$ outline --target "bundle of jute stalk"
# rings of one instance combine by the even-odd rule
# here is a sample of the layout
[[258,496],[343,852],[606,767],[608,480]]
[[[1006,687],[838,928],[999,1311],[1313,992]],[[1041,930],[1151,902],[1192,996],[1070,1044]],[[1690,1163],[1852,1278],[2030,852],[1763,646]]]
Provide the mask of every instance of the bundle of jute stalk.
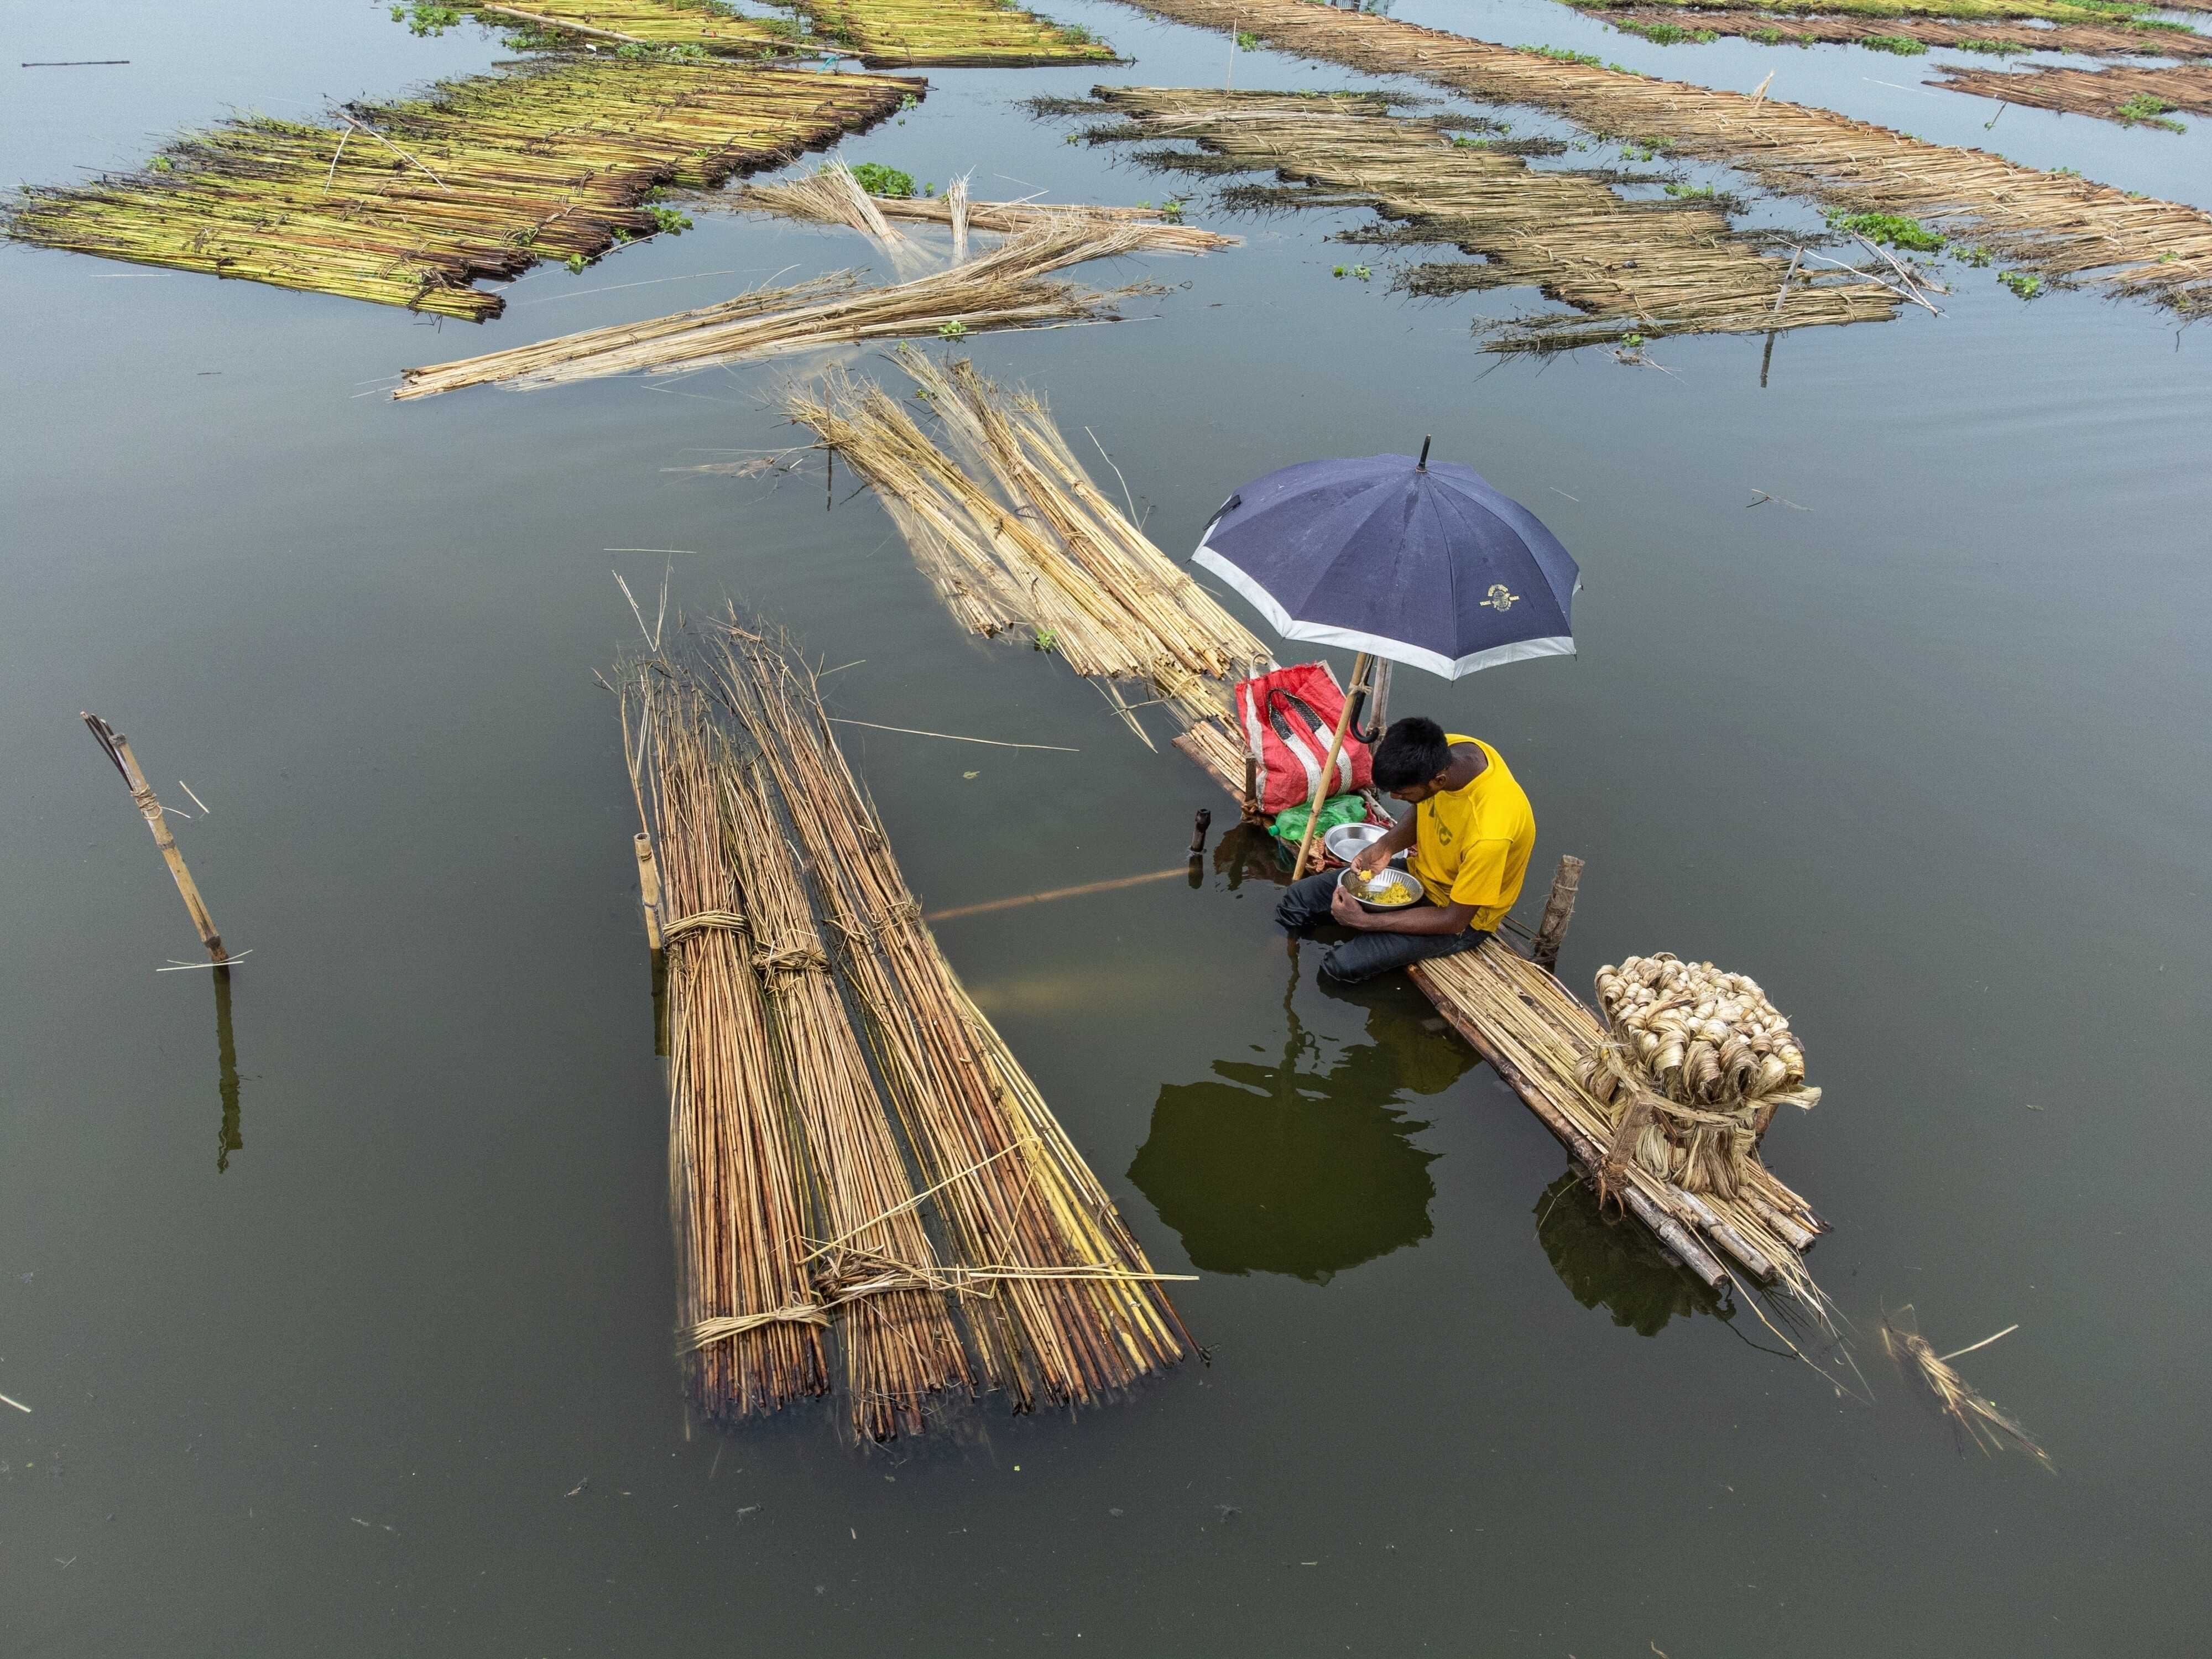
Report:
[[933,586],[965,626],[991,635],[1021,623],[1080,674],[1094,679],[1133,731],[1151,743],[1115,683],[1140,680],[1188,736],[1202,728],[1241,764],[1242,745],[1228,726],[1227,684],[1267,665],[1267,648],[1159,550],[1096,484],[1035,394],[1007,392],[982,378],[965,359],[942,365],[908,346],[892,354],[939,421],[941,443],[879,386],[838,374],[789,393],[786,409],[871,483]]
[[1632,1158],[1691,1193],[1735,1193],[1774,1109],[1784,1103],[1810,1109],[1821,1091],[1804,1085],[1804,1053],[1789,1023],[1750,978],[1662,953],[1600,969],[1595,988],[1613,1039],[1585,1062],[1583,1082],[1617,1115],[1612,1156]]
[[723,303],[663,318],[579,332],[535,344],[404,371],[395,399],[414,398],[479,384],[508,382],[532,387],[633,371],[683,371],[782,352],[957,329],[959,333],[1114,319],[1114,301],[1131,295],[1165,291],[1141,283],[1104,294],[1048,277],[1076,264],[1139,252],[1145,245],[1144,228],[1064,216],[1012,237],[984,256],[913,281],[856,292],[853,273],[839,273],[785,289],[759,289]]
[[842,1311],[837,1324],[840,1376],[856,1432],[875,1441],[922,1430],[925,1404],[942,1391],[972,1389],[972,1379],[915,1192],[859,1040],[848,1017],[811,913],[796,856],[757,761],[725,765],[721,776],[732,857],[741,876],[751,965],[763,993],[777,1082],[795,1117],[807,1171],[811,1247],[804,1261],[814,1291],[828,1308]]
[[1494,938],[1474,950],[1413,966],[1409,975],[1450,1024],[1476,1048],[1598,1183],[1602,1194],[1637,1215],[1692,1271],[1718,1289],[1732,1278],[1720,1257],[1730,1258],[1759,1284],[1786,1290],[1817,1317],[1825,1319],[1827,1303],[1801,1259],[1824,1226],[1805,1200],[1765,1169],[1752,1149],[1731,1191],[1691,1192],[1638,1160],[1612,1156],[1620,1111],[1599,1098],[1585,1079],[1607,1045],[1607,1034],[1590,1011],[1547,971]]
[[746,188],[736,198],[738,206],[860,230],[889,245],[903,240],[889,220],[942,224],[953,229],[956,258],[959,258],[968,230],[1013,234],[1070,216],[1140,229],[1143,251],[1201,253],[1238,244],[1241,240],[1180,222],[1180,210],[1033,202],[977,202],[969,200],[964,179],[957,180],[944,196],[870,195],[842,159],[834,158],[811,173]]
[[830,1386],[821,1331],[830,1319],[806,1273],[799,1178],[786,1107],[776,1086],[765,1012],[744,933],[741,892],[725,851],[734,832],[726,780],[734,758],[698,685],[643,673],[633,677],[624,710],[639,805],[653,835],[670,923],[664,931],[669,1014],[670,1201],[680,1275],[679,1330],[692,1355],[693,1392],[711,1413],[738,1416],[775,1409]]
[[837,974],[859,1007],[905,1145],[945,1237],[947,1267],[939,1269],[854,1239],[842,1245],[848,1260],[929,1280],[958,1292],[985,1380],[1018,1407],[1091,1401],[1175,1362],[1188,1339],[1161,1284],[1096,1176],[1066,1136],[1032,1082],[953,975],[904,882],[872,805],[835,742],[811,673],[774,640],[732,619],[718,631],[719,678],[797,836],[836,949]]

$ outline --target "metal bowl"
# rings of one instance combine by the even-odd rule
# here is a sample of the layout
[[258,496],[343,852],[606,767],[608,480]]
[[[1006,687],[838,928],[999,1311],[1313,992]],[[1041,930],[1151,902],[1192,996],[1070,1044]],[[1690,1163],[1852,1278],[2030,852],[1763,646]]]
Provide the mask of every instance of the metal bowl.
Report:
[[1385,826],[1361,823],[1338,825],[1324,832],[1322,838],[1325,852],[1339,861],[1348,865],[1358,853],[1389,832]]
[[1337,884],[1364,908],[1371,912],[1384,913],[1404,909],[1419,902],[1424,896],[1420,883],[1408,872],[1393,865],[1376,873],[1378,878],[1387,877],[1396,889],[1406,896],[1398,902],[1379,902],[1364,896],[1364,879],[1348,866],[1340,875]]

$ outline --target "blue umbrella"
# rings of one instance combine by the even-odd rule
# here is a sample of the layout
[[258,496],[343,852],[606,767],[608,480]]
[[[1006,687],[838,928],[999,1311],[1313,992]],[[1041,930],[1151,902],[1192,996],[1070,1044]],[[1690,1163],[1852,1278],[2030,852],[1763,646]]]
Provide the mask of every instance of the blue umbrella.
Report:
[[1271,473],[1232,495],[1214,516],[1194,558],[1237,590],[1286,638],[1334,645],[1419,666],[1448,678],[1522,659],[1574,653],[1569,612],[1579,581],[1576,561],[1535,516],[1463,465],[1428,465],[1425,440],[1419,459],[1397,453],[1302,463]]

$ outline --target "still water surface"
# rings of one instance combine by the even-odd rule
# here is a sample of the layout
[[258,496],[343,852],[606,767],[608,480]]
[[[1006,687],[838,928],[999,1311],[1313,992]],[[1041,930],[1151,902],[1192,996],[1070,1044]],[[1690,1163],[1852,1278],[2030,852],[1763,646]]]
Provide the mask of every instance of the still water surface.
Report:
[[[2026,306],[1972,271],[1942,317],[1784,337],[1763,390],[1756,339],[1666,341],[1644,371],[1596,356],[1498,366],[1468,336],[1533,295],[1419,305],[1328,274],[1354,213],[1248,221],[1243,250],[1127,269],[1183,288],[1122,325],[973,341],[987,373],[1031,381],[1113,453],[1164,546],[1186,549],[1229,488],[1291,459],[1410,447],[1424,434],[1543,514],[1583,562],[1579,654],[1443,684],[1401,673],[1397,701],[1494,740],[1534,796],[1542,844],[1590,860],[1564,972],[1662,948],[1755,973],[1806,1034],[1825,1103],[1775,1127],[1770,1158],[1836,1224],[1814,1263],[1852,1322],[1870,1400],[1841,1398],[1740,1309],[1726,1316],[1564,1188],[1555,1143],[1403,987],[1327,994],[1269,927],[1273,886],[1229,856],[1203,878],[945,922],[944,943],[1166,1270],[1212,1360],[1081,1420],[976,1413],[943,1442],[856,1453],[823,1410],[727,1434],[687,1424],[672,1360],[664,1123],[613,707],[591,678],[633,630],[608,568],[700,608],[734,595],[801,632],[850,717],[1080,749],[1079,755],[981,749],[848,729],[916,890],[935,908],[1172,865],[1209,788],[1178,755],[1146,753],[1051,659],[957,633],[866,497],[826,510],[817,468],[775,483],[686,470],[798,442],[771,404],[794,364],[393,405],[374,392],[400,367],[677,307],[870,256],[845,234],[718,216],[576,276],[539,272],[482,331],[311,295],[0,247],[13,382],[0,589],[0,1389],[35,1410],[0,1413],[0,1650],[33,1655],[863,1654],[2087,1655],[2198,1646],[2206,1545],[2201,1018],[2207,980],[2209,376],[2200,340],[2144,307],[2062,292]],[[294,114],[491,61],[474,30],[421,42],[352,0],[116,3],[0,20],[0,172],[39,181],[125,162],[227,105]],[[1540,0],[1400,12],[1744,88],[1779,62],[1777,92],[2163,195],[2212,201],[2205,141],[2063,119],[1914,89],[1917,65],[1863,52],[1651,48]],[[938,71],[926,106],[850,150],[978,191],[1129,202],[1170,190],[1012,105],[1093,74]],[[253,951],[223,1011],[204,975],[154,973],[191,939],[135,814],[76,719],[88,707],[128,732],[159,789],[184,778],[213,810],[178,833],[228,936]],[[1911,1302],[1940,1349],[2021,1324],[1966,1368],[2049,1445],[2058,1471],[1962,1455],[1871,1340],[1881,1309]],[[1218,82],[1224,44],[1110,4],[1058,4],[1140,58],[1111,80]],[[1239,85],[1361,85],[1346,71],[1242,57]],[[19,58],[107,57],[128,69],[19,72]]]

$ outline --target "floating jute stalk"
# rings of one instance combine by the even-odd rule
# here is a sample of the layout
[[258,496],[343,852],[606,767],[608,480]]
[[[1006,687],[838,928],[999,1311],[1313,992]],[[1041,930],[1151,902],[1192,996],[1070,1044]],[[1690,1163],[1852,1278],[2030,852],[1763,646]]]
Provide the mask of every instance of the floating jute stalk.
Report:
[[189,915],[219,975],[228,975],[230,959],[219,933],[167,826],[164,810],[143,774],[125,738],[97,715],[82,712],[81,717],[122,777],[171,874]]
[[1987,52],[2057,52],[2088,56],[2158,56],[2196,58],[2212,55],[2212,37],[2169,27],[2145,28],[2087,7],[2065,7],[2069,21],[2045,27],[2037,21],[1994,20],[1986,15],[1936,17],[1904,15],[1893,11],[1871,15],[1778,14],[1748,8],[1708,9],[1701,4],[1688,16],[1683,8],[1645,5],[1644,0],[1634,0],[1634,9],[1585,4],[1578,5],[1629,33],[1671,28],[1747,38],[1774,45],[1852,44],[1873,37],[1887,41],[1910,40],[1932,48],[1961,48]]
[[899,197],[866,194],[845,163],[833,160],[809,175],[748,186],[736,196],[736,206],[818,222],[842,224],[889,241],[897,234],[877,223],[890,220],[945,225],[955,229],[955,259],[961,259],[959,229],[1012,234],[1073,217],[1111,225],[1142,228],[1141,252],[1202,253],[1239,244],[1241,239],[1182,222],[1178,213],[1164,209],[1035,202],[977,202],[967,199],[964,180],[957,180],[943,197]]
[[1140,9],[1190,24],[1253,33],[1270,46],[1381,74],[1410,74],[1493,104],[1526,105],[1559,114],[1595,133],[1636,140],[1684,159],[1734,166],[1768,189],[1842,210],[1917,216],[1955,237],[1972,240],[2021,270],[2154,301],[2188,314],[2212,308],[2212,213],[2008,161],[1984,151],[1936,144],[1827,110],[1550,57],[1381,15],[1286,0],[1130,0]]
[[2018,1327],[2010,1327],[1968,1346],[1939,1357],[1917,1330],[1913,1306],[1909,1304],[1883,1316],[1880,1334],[1885,1351],[1902,1369],[1908,1363],[1964,1438],[1988,1455],[2008,1444],[2026,1452],[2049,1468],[2047,1455],[2010,1414],[1971,1388],[1948,1361],[1993,1342]]
[[586,331],[532,345],[404,371],[395,398],[418,398],[479,384],[511,383],[527,388],[633,371],[672,372],[862,340],[936,333],[954,326],[962,333],[1113,319],[1115,301],[1133,294],[1165,291],[1143,285],[1103,294],[1048,278],[1073,264],[1140,251],[1146,244],[1145,228],[1107,223],[1070,215],[1017,234],[988,254],[941,272],[886,287],[860,289],[854,271],[836,272],[790,288],[757,289],[727,301],[659,319]]
[[2181,131],[2183,125],[2166,118],[2175,112],[2212,116],[2212,69],[2203,65],[2160,68],[2130,66],[2096,70],[2045,66],[2021,72],[1999,72],[1953,64],[1939,66],[1944,78],[1929,84],[2024,106],[2092,115],[2123,125],[2154,125]]
[[847,1017],[795,858],[757,761],[724,768],[721,781],[732,832],[730,843],[747,907],[751,963],[768,1008],[777,1079],[800,1127],[812,1200],[808,1268],[816,1293],[839,1310],[837,1355],[846,1401],[856,1434],[874,1441],[921,1431],[924,1406],[936,1395],[973,1387],[957,1327],[936,1282],[938,1261],[915,1203],[915,1195],[860,1043]]
[[937,416],[939,434],[925,431],[903,401],[871,383],[837,374],[790,392],[786,410],[855,468],[873,488],[925,575],[962,625],[988,636],[1018,629],[1097,684],[1127,726],[1150,744],[1119,684],[1137,681],[1182,732],[1177,740],[1233,789],[1244,749],[1230,720],[1228,684],[1267,665],[1267,647],[1155,545],[1098,486],[1061,434],[1040,396],[1006,391],[981,377],[965,359],[945,364],[908,347],[892,354]]
[[786,19],[750,15],[702,0],[528,0],[520,5],[461,3],[466,9],[599,40],[695,49],[736,58],[795,52],[889,65],[1018,65],[1111,62],[1114,50],[1087,34],[997,0],[788,0],[789,9],[810,21],[811,32]]
[[[1097,107],[1123,120],[1095,131],[1104,139],[1188,139],[1219,162],[1276,173],[1296,185],[1268,196],[1283,205],[1350,206],[1365,203],[1402,226],[1380,234],[1459,246],[1484,262],[1421,264],[1403,279],[1411,291],[1431,294],[1510,286],[1538,287],[1580,314],[1528,317],[1492,325],[1486,343],[1496,350],[1541,350],[1618,339],[1628,334],[1746,331],[1887,320],[1897,313],[1898,296],[1879,283],[1843,274],[1792,282],[1797,272],[1734,231],[1722,206],[1686,200],[1630,201],[1603,179],[1559,168],[1533,169],[1523,157],[1452,132],[1447,118],[1395,115],[1383,94],[1328,96],[1141,88],[1101,88]],[[1154,151],[1146,159],[1167,166],[1170,153]],[[1790,302],[1778,322],[1776,305],[1785,290]]]
[[678,1326],[698,1403],[712,1415],[734,1417],[772,1410],[830,1387],[822,1328],[830,1318],[806,1273],[798,1148],[775,1077],[761,992],[752,968],[737,883],[724,852],[734,830],[720,778],[732,757],[698,687],[640,674],[624,708],[638,735],[624,737],[651,823],[669,916],[664,931],[669,1024],[670,1205],[679,1273]]
[[836,1382],[858,1436],[878,1439],[921,1430],[930,1401],[988,1386],[1018,1407],[1095,1401],[1178,1359],[1187,1340],[1156,1273],[1030,1079],[947,967],[840,751],[808,671],[733,616],[686,648],[631,665],[622,678],[626,749],[661,872],[671,1043],[671,1199],[682,1274],[678,1338],[702,1404],[720,1416],[771,1409]]
[[498,315],[504,301],[476,282],[517,276],[544,258],[582,262],[661,228],[649,197],[665,186],[705,191],[738,173],[772,166],[884,118],[927,87],[902,77],[812,73],[601,56],[540,59],[441,84],[420,99],[346,107],[331,125],[251,116],[179,138],[143,170],[69,188],[27,190],[5,210],[5,233],[17,240],[102,257],[246,279],[478,320]]
[[[837,749],[811,674],[773,641],[732,622],[723,631],[723,684],[776,792],[811,873],[842,980],[859,1007],[908,1155],[923,1180],[947,1242],[945,1282],[959,1289],[983,1377],[1017,1407],[1092,1401],[1176,1360],[1187,1339],[1155,1273],[1108,1196],[1014,1057],[951,971],[903,880],[870,801]],[[928,1274],[886,1250],[873,1255],[880,1266]]]

